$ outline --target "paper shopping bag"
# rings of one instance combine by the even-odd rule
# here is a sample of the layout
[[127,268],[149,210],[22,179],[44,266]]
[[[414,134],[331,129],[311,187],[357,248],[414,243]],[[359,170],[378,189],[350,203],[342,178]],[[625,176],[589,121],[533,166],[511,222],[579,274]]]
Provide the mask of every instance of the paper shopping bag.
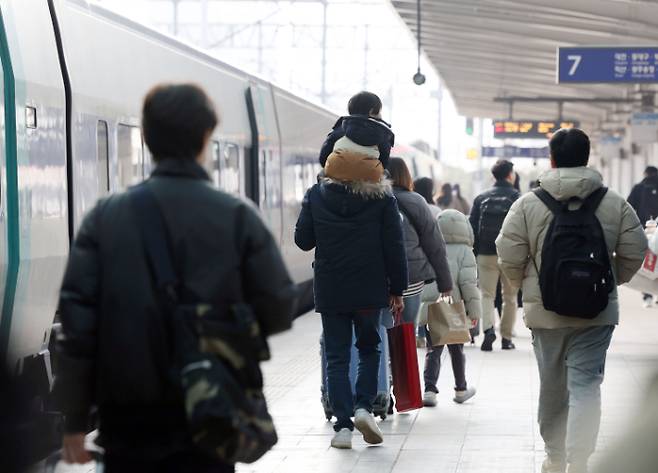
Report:
[[463,301],[455,303],[449,303],[444,301],[440,301],[430,305],[428,311],[428,323],[433,346],[441,345],[462,344],[470,341],[469,324],[467,320],[465,307]]

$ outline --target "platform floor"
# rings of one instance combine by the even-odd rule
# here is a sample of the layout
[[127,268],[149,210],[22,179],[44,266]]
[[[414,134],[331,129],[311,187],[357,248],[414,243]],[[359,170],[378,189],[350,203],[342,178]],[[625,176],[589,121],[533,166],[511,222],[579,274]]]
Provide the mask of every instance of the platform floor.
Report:
[[[308,314],[297,321],[292,331],[272,339],[273,360],[264,365],[268,399],[280,436],[280,443],[258,463],[238,467],[239,473],[340,473],[416,473],[423,472],[478,473],[539,473],[544,454],[543,445],[536,423],[538,376],[529,333],[519,316],[516,341],[517,350],[502,352],[498,340],[492,353],[482,353],[477,346],[466,348],[468,383],[478,389],[477,395],[463,406],[452,402],[453,378],[448,358],[440,377],[439,405],[435,408],[425,408],[409,414],[395,414],[379,424],[386,437],[382,446],[367,446],[356,434],[353,451],[342,451],[329,448],[332,431],[331,424],[326,422],[319,400],[320,369],[318,347],[320,320],[316,314]],[[621,288],[622,322],[615,333],[609,353],[603,390],[603,415],[598,447],[599,454],[623,432],[637,407],[652,373],[658,371],[658,307],[644,310],[639,292]],[[420,361],[424,351],[418,350]]]
[[[517,326],[516,351],[502,352],[498,340],[495,351],[483,354],[477,346],[466,348],[468,382],[479,389],[477,395],[466,404],[458,405],[451,401],[453,382],[449,359],[440,377],[439,406],[405,414],[395,414],[379,424],[386,437],[382,446],[367,446],[356,434],[353,451],[337,450],[328,447],[333,431],[326,419],[320,403],[320,375],[319,352],[320,320],[318,314],[309,314],[296,321],[294,330],[271,339],[273,359],[264,365],[268,398],[280,437],[279,444],[258,463],[238,466],[238,473],[539,473],[544,454],[543,445],[536,423],[538,376],[529,334],[520,317]],[[622,303],[622,322],[615,332],[609,353],[603,390],[603,417],[596,458],[624,432],[637,410],[647,384],[653,373],[658,372],[658,307],[643,309],[640,293],[622,287],[620,294]],[[59,464],[56,473],[92,473],[93,466],[71,467]],[[424,351],[418,350],[421,361]]]

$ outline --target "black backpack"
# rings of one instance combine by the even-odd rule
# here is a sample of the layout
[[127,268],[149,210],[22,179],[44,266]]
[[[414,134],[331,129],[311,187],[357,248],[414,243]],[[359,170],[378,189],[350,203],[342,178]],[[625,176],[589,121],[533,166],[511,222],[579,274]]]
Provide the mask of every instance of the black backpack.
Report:
[[535,195],[550,209],[554,217],[549,227],[543,244],[541,269],[539,273],[539,284],[545,309],[564,316],[592,319],[596,317],[607,307],[609,295],[615,284],[610,262],[608,250],[601,225],[595,213],[608,189],[604,187],[594,192],[584,200],[579,208],[573,210],[569,209],[569,203],[582,200],[574,198],[564,202],[557,201],[546,191],[541,188],[534,190]]
[[480,249],[487,249],[488,246],[495,252],[495,241],[499,234],[506,216],[514,202],[511,196],[503,195],[491,195],[483,200],[480,207],[480,216],[478,224],[478,232],[477,239],[479,243]]

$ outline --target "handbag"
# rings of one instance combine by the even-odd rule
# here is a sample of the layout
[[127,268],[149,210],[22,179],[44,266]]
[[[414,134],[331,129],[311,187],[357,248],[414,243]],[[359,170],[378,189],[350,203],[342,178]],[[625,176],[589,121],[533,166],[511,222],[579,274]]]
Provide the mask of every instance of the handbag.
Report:
[[391,360],[391,370],[393,382],[393,391],[395,398],[395,407],[398,412],[405,412],[423,407],[418,364],[416,342],[415,327],[414,323],[399,323],[399,315],[395,317],[396,323],[393,327],[387,330]]
[[166,315],[172,347],[170,373],[173,383],[181,389],[190,434],[195,445],[210,456],[228,464],[251,463],[259,459],[278,442],[277,434],[263,394],[263,380],[259,362],[270,358],[269,349],[251,307],[243,303],[235,304],[222,313],[211,304],[194,300],[185,291],[175,271],[167,227],[158,202],[145,182],[129,190],[130,201],[136,214],[144,248],[161,306]]
[[465,307],[463,301],[455,302],[447,302],[441,300],[429,305],[428,312],[428,323],[433,346],[444,345],[461,344],[470,342],[470,327],[467,319]]

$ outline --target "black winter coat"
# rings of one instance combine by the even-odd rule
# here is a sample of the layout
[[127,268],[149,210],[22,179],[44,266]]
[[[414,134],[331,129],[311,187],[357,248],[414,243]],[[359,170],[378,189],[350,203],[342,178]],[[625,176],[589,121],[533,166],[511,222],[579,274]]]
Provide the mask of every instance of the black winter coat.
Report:
[[383,167],[387,169],[391,149],[394,145],[394,135],[387,123],[382,120],[362,115],[353,115],[339,118],[323,144],[320,152],[319,161],[322,167],[324,167],[328,156],[332,153],[335,143],[341,138],[345,136],[356,143],[363,146],[378,146],[380,154],[379,159],[382,163]]
[[453,279],[451,275],[447,258],[446,245],[437,221],[432,214],[428,204],[423,197],[418,194],[396,186],[394,191],[400,210],[403,215],[403,225],[405,240],[405,246],[408,263],[410,283],[417,283],[423,281],[436,281],[437,287],[440,293],[451,291],[453,284]]
[[489,189],[476,197],[473,204],[469,220],[474,231],[475,241],[474,249],[476,254],[489,255],[497,255],[495,240],[495,236],[487,238],[481,238],[479,230],[480,220],[483,202],[490,197],[499,197],[497,196],[507,197],[513,202],[517,200],[521,195],[519,191],[512,184],[505,180],[497,180],[492,188]]
[[650,218],[658,218],[658,176],[651,176],[645,178],[639,183],[634,186],[628,198],[628,202],[635,210],[643,227]]
[[[157,301],[151,274],[148,268],[138,227],[128,194],[120,193],[99,201],[84,219],[72,246],[59,300],[62,332],[58,342],[59,365],[55,390],[66,417],[66,429],[70,432],[85,432],[91,407],[99,408],[100,441],[108,452],[135,452],[142,457],[164,457],[189,444],[182,399],[178,390],[169,380],[170,358],[166,319]],[[175,265],[185,292],[222,309],[241,301],[251,304],[265,334],[273,334],[290,328],[296,291],[273,237],[251,204],[213,188],[205,171],[193,161],[165,160],[158,165],[147,183],[159,202],[169,231]]]
[[390,295],[401,295],[407,285],[407,264],[404,248],[401,220],[396,201],[388,184],[372,184],[354,183],[351,188],[323,177],[320,183],[313,186],[306,194],[295,230],[295,241],[298,247],[305,251],[315,248],[314,275],[314,294],[316,311],[323,313],[345,312],[363,309],[376,309],[388,307]]

